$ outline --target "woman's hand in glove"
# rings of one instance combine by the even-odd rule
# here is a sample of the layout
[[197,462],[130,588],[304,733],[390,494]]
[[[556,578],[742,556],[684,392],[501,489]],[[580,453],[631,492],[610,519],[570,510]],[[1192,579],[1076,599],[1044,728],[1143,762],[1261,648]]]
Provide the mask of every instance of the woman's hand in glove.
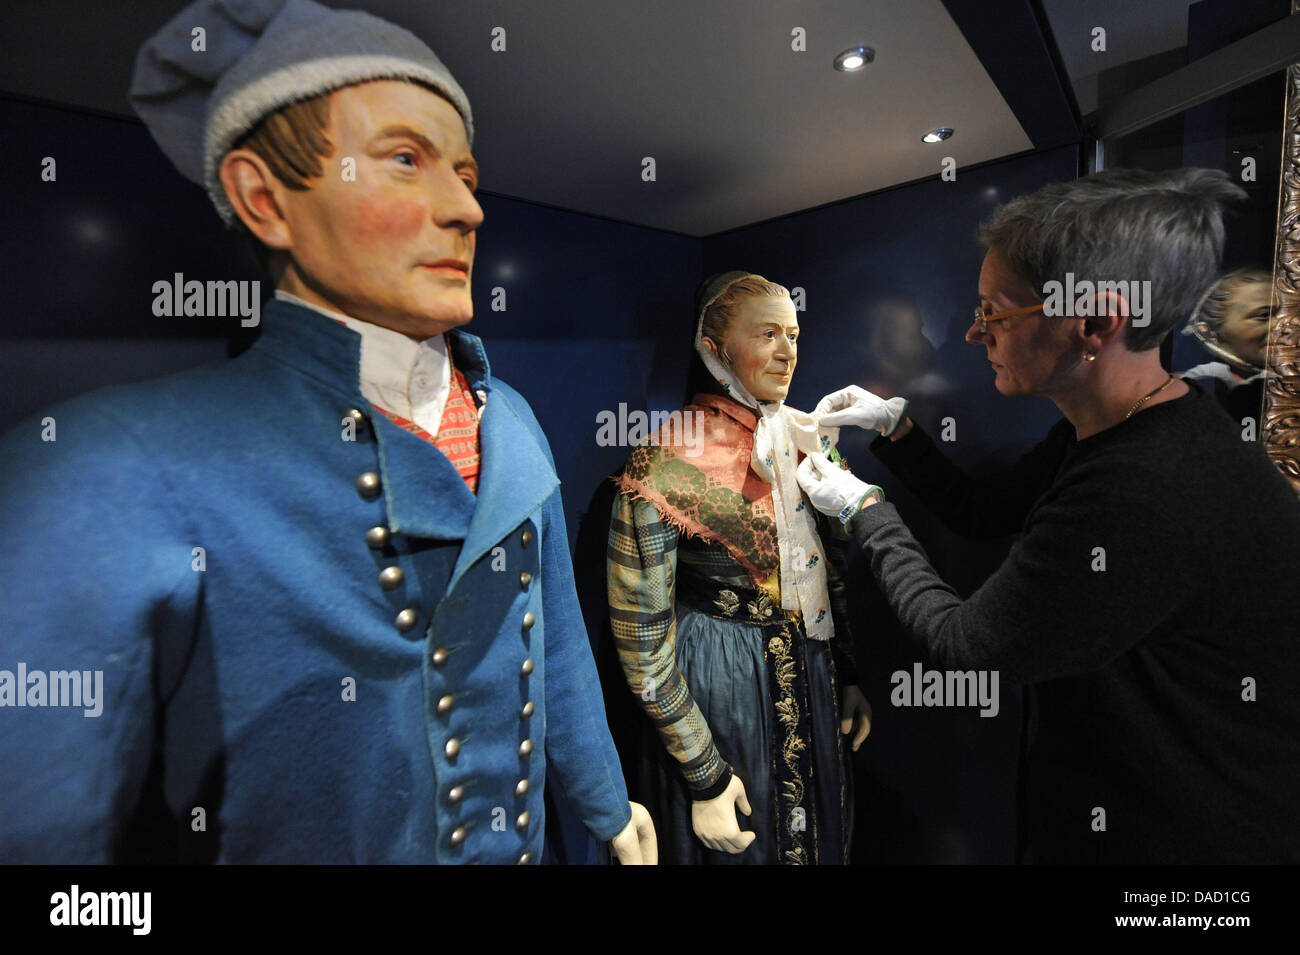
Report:
[[904,418],[908,404],[907,399],[896,397],[886,400],[856,385],[852,385],[827,395],[819,402],[813,413],[818,419],[820,425],[827,427],[857,426],[867,430],[875,430],[886,436],[890,435]]
[[844,526],[862,508],[883,499],[883,490],[877,486],[867,484],[856,478],[849,470],[836,466],[824,454],[814,453],[807,456],[797,469],[797,480],[817,510],[826,515],[838,518]]

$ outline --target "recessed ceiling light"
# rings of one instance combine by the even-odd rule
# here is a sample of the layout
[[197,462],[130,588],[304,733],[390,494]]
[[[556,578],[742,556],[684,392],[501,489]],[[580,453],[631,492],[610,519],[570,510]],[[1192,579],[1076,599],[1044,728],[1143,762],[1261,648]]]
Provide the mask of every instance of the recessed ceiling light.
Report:
[[834,61],[834,66],[836,70],[847,72],[861,70],[865,65],[874,61],[875,53],[874,49],[868,46],[860,45],[848,49],[839,54]]
[[923,137],[923,142],[928,143],[937,143],[948,139],[954,135],[954,129],[946,127],[941,127],[928,132]]

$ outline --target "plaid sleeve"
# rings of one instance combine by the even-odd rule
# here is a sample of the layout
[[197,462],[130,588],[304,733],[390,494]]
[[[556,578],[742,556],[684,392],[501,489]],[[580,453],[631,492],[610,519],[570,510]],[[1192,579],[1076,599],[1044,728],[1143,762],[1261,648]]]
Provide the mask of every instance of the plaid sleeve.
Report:
[[695,801],[719,796],[730,782],[732,769],[721,759],[704,718],[675,662],[676,622],[674,608],[678,529],[663,521],[654,505],[623,492],[616,496],[612,509],[607,558],[610,619],[620,660],[627,681],[671,756],[676,760]]

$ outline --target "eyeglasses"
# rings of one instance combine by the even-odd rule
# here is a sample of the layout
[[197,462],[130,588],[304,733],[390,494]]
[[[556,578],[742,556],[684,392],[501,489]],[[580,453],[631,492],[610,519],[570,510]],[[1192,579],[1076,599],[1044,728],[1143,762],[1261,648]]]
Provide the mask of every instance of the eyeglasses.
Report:
[[979,323],[979,333],[986,334],[989,323],[1003,320],[1010,317],[1042,310],[1045,305],[1042,303],[1035,305],[1001,312],[986,314],[981,306],[974,309],[974,320]]

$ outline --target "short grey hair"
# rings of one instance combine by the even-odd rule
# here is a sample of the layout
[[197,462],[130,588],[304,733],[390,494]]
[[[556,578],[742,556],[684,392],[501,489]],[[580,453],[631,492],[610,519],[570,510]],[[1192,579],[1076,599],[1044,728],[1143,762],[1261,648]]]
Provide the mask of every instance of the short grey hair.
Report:
[[1157,172],[1117,168],[1066,183],[1054,183],[998,207],[979,228],[980,243],[997,254],[1042,296],[1048,281],[1066,283],[1066,273],[1073,273],[1076,281],[1150,281],[1149,324],[1125,329],[1123,343],[1133,352],[1154,348],[1189,314],[1218,270],[1224,242],[1223,203],[1247,195],[1223,170],[1179,169]]

